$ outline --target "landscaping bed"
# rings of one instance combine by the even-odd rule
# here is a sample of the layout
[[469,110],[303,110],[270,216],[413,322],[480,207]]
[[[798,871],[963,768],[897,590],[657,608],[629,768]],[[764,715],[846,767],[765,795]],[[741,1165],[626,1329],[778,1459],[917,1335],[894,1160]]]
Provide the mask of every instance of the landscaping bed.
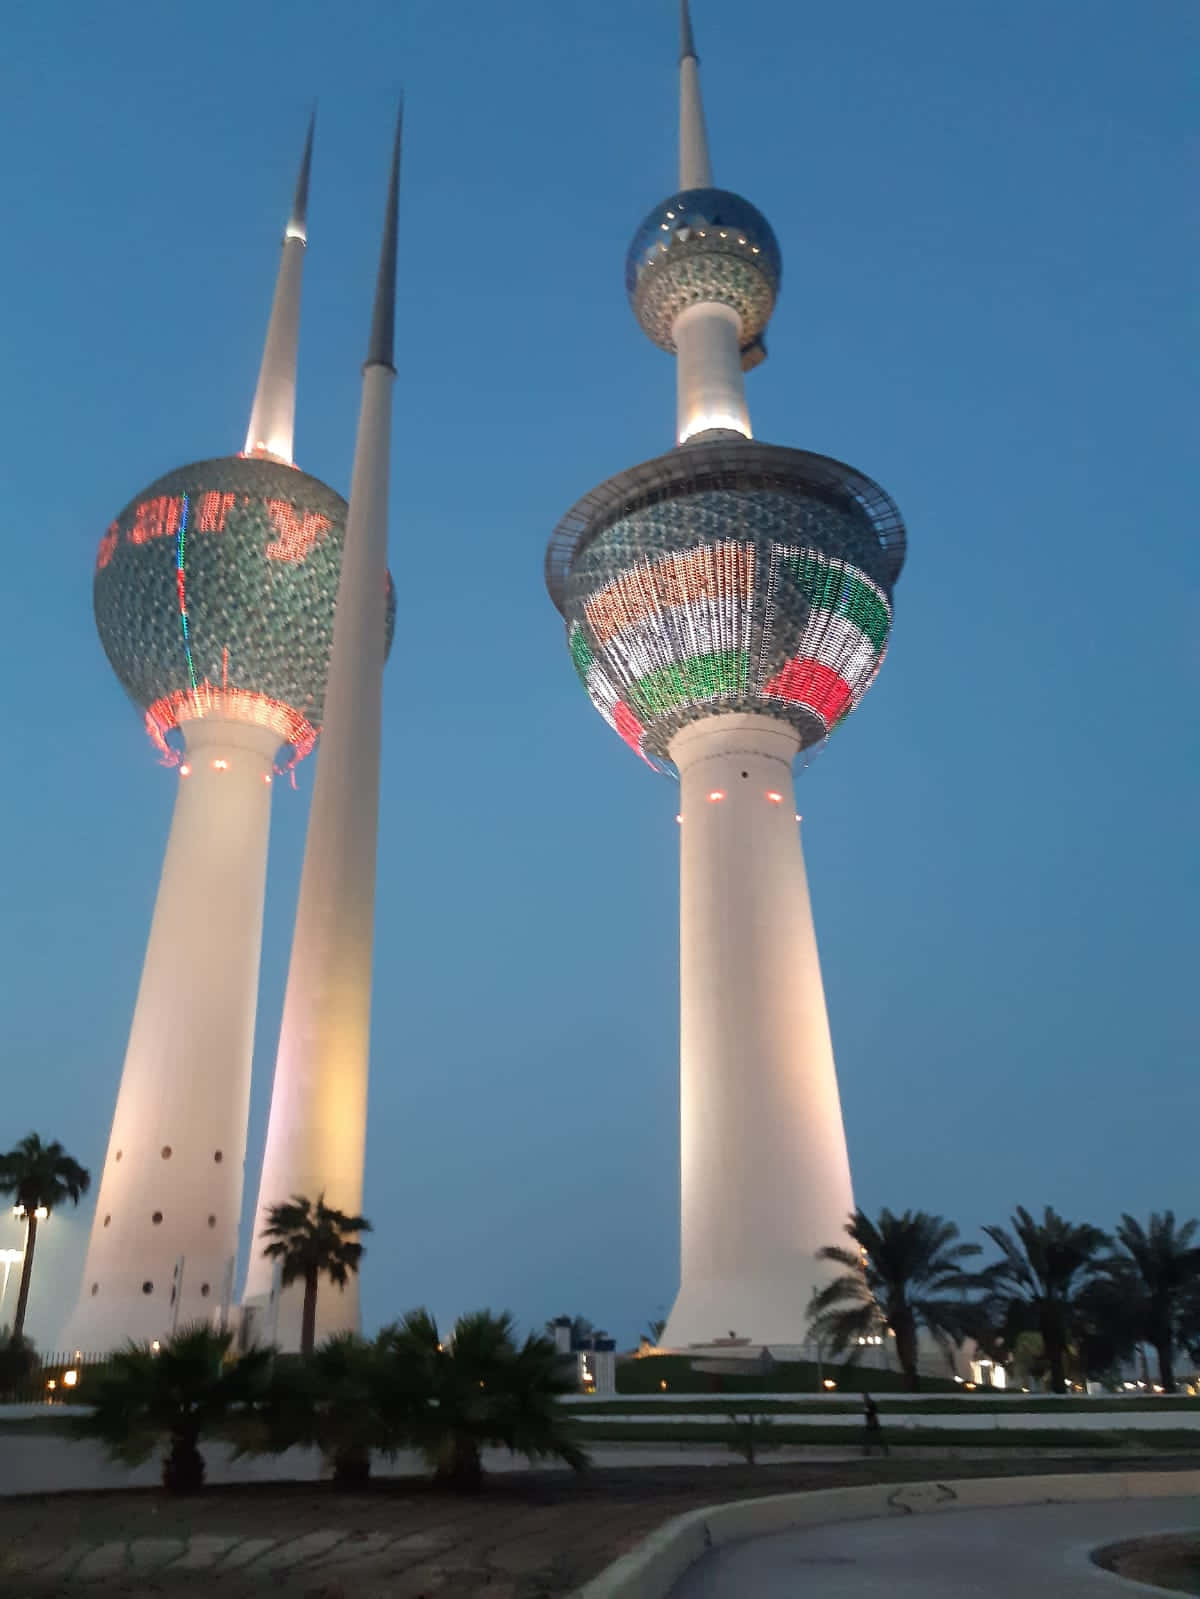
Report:
[[1200,1596],[1200,1532],[1189,1534],[1165,1535],[1131,1540],[1099,1551],[1095,1561],[1106,1569],[1132,1581],[1158,1586],[1169,1592]]

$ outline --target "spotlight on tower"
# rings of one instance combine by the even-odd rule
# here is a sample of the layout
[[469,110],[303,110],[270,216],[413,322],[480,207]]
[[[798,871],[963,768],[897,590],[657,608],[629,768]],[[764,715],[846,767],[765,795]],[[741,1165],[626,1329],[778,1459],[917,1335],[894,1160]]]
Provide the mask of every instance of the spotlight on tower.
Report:
[[741,195],[714,185],[687,0],[681,6],[679,188],[649,212],[627,253],[626,286],[634,314],[653,343],[677,356],[677,447],[593,488],[562,518],[549,543],[545,576],[578,674],[599,713],[645,762],[680,779],[682,1272],[680,1291],[661,1341],[667,1348],[714,1343],[735,1326],[754,1346],[803,1344],[811,1293],[828,1278],[815,1251],[840,1235],[853,1201],[835,1069],[797,819],[792,770],[796,754],[819,745],[863,698],[882,662],[892,622],[892,590],[905,556],[905,529],[895,505],[877,484],[839,460],[752,440],[744,377],[758,362],[783,275],[780,249],[767,219]]

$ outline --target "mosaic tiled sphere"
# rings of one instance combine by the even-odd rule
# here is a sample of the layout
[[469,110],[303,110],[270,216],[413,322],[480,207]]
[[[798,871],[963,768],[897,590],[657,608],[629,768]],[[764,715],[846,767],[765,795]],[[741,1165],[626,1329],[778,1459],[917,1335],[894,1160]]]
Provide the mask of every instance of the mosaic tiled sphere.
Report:
[[547,560],[548,586],[566,621],[568,643],[578,675],[603,718],[651,765],[670,769],[669,742],[683,725],[718,713],[753,712],[778,717],[795,729],[801,749],[815,747],[858,704],[874,679],[886,649],[892,618],[892,588],[904,557],[904,527],[893,501],[872,481],[830,458],[749,441],[711,441],[681,448],[611,479],[580,501],[558,526]]
[[673,326],[678,315],[690,305],[703,302],[728,304],[741,319],[741,344],[744,351],[762,334],[772,313],[780,285],[782,268],[780,249],[769,223],[753,205],[734,193],[718,189],[695,189],[678,192],[654,207],[636,231],[626,258],[626,290],[643,331],[662,349],[674,353]]
[[[94,606],[101,643],[121,683],[145,715],[147,731],[168,759],[178,753],[172,731],[189,718],[217,714],[272,727],[297,760],[310,751],[320,730],[347,508],[341,496],[323,483],[285,464],[258,458],[231,457],[200,462],[169,472],[136,496],[110,525],[100,543],[94,583]],[[390,647],[396,605],[389,576],[382,617]]]

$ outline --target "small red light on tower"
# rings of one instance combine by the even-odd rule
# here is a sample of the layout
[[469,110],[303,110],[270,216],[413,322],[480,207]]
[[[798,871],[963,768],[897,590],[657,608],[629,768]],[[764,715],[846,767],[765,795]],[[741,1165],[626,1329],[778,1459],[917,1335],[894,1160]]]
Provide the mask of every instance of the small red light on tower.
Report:
[[798,823],[802,821],[802,813],[795,813],[795,821]]
[[181,778],[189,776],[191,773],[191,766],[185,763],[179,767],[179,775]]
[[709,802],[720,802],[726,797],[725,792],[720,790],[709,791],[708,798]]
[[682,813],[678,813],[675,819],[677,824],[681,824],[683,819]]
[[271,774],[267,773],[263,775],[263,780],[265,784],[270,785],[272,782],[272,778]]
[[767,791],[766,796],[769,802],[776,804],[782,803],[783,797],[782,793],[777,791]]
[[229,761],[219,758],[212,762],[213,769],[220,771],[228,770],[229,766]]

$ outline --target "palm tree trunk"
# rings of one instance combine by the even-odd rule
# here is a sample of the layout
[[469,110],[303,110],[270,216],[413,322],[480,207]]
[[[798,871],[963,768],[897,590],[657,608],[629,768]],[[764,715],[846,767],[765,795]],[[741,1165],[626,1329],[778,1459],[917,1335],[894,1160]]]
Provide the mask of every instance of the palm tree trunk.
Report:
[[906,1325],[904,1317],[896,1316],[892,1322],[895,1339],[897,1359],[904,1375],[906,1389],[911,1392],[920,1391],[920,1380],[917,1368],[917,1349],[915,1325]]
[[333,1464],[333,1484],[340,1489],[354,1490],[363,1487],[370,1479],[371,1461],[369,1452],[366,1448],[357,1445],[346,1447],[335,1454]]
[[33,1211],[29,1210],[26,1214],[26,1238],[22,1271],[12,1330],[12,1338],[15,1343],[22,1335],[26,1314],[36,1242],[38,1221]]
[[318,1270],[313,1266],[305,1272],[301,1335],[301,1353],[306,1356],[312,1355],[315,1343],[315,1323],[318,1283]]
[[162,1474],[164,1486],[168,1492],[179,1494],[197,1492],[204,1486],[205,1464],[197,1446],[197,1435],[194,1429],[182,1428],[172,1433],[169,1452],[164,1459]]
[[1159,1369],[1161,1386],[1166,1394],[1171,1394],[1177,1391],[1173,1369],[1173,1340],[1168,1332],[1160,1341],[1156,1341],[1155,1346]]
[[445,1440],[442,1450],[442,1457],[435,1472],[435,1480],[457,1491],[473,1492],[481,1489],[483,1473],[479,1448],[473,1437],[466,1433],[453,1432]]
[[1067,1393],[1067,1384],[1065,1370],[1065,1349],[1056,1337],[1045,1339],[1046,1353],[1050,1368],[1051,1390],[1056,1393]]

